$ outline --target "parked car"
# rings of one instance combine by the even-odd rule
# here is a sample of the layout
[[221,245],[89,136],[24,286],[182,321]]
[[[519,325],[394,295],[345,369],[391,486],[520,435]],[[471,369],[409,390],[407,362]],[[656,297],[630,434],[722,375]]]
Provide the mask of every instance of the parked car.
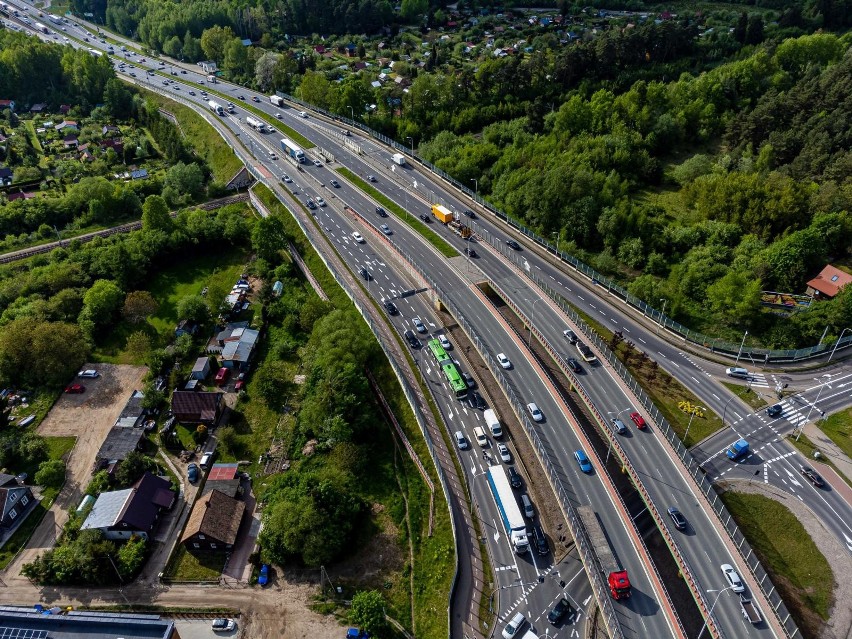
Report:
[[79,372],[77,377],[84,378],[98,378],[100,375],[97,370],[93,369],[88,369]]
[[548,614],[548,621],[554,625],[558,624],[565,615],[567,613],[571,610],[571,606],[567,599],[562,597]]
[[398,310],[394,303],[390,300],[386,300],[383,304],[388,314],[394,316],[398,314]]
[[580,450],[575,451],[574,456],[582,472],[587,473],[591,473],[592,467],[590,460],[582,449],[578,449]]
[[502,461],[506,463],[511,463],[511,455],[509,450],[507,446],[502,443],[498,443],[497,446],[498,453]]
[[72,384],[65,387],[64,392],[70,394],[81,394],[85,392],[85,386],[78,384]]
[[544,419],[543,415],[540,410],[535,403],[531,402],[527,405],[528,410],[535,422],[542,422]]
[[522,250],[522,248],[520,244],[514,240],[512,239],[507,239],[505,242],[507,246],[508,246],[514,250],[518,251]]
[[199,478],[199,469],[198,465],[194,463],[190,463],[187,468],[187,476],[190,483],[195,483]]
[[232,619],[218,618],[213,620],[212,625],[212,630],[216,632],[228,632],[234,630],[236,627],[236,622]]
[[767,408],[766,411],[767,415],[771,418],[776,418],[782,415],[783,411],[783,406],[780,404],[776,404]]
[[423,334],[427,333],[427,329],[421,318],[419,316],[415,316],[412,320],[412,322],[416,329],[419,333]]
[[614,429],[618,434],[623,434],[627,432],[627,428],[621,420],[617,418],[611,418],[611,422]]
[[819,487],[824,486],[824,481],[818,473],[811,467],[802,465],[801,470],[802,475],[808,479],[814,486]]
[[686,519],[685,518],[676,507],[672,506],[667,509],[667,511],[674,524],[675,528],[679,530],[685,530],[687,525]]
[[502,368],[506,369],[510,369],[512,365],[509,359],[502,353],[498,353],[497,358]]
[[514,466],[508,466],[508,472],[510,484],[513,488],[518,489],[523,486],[523,481],[520,475],[516,470]]
[[643,417],[637,412],[631,412],[630,415],[631,420],[636,424],[637,428],[642,429],[646,428],[647,424]]
[[745,591],[745,587],[738,574],[732,566],[728,564],[722,564],[720,567],[733,592],[740,593]]
[[260,586],[264,586],[268,584],[269,572],[269,564],[262,564],[260,570],[258,578],[258,583]]
[[421,347],[421,343],[412,330],[407,330],[404,332],[404,336],[411,348],[416,349]]

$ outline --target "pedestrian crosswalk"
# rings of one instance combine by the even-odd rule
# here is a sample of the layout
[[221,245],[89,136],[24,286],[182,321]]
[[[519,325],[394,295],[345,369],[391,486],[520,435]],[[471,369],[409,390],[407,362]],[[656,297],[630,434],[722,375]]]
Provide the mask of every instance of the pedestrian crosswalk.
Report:
[[753,372],[749,374],[749,384],[751,387],[768,388],[770,385],[766,378],[765,374]]
[[807,415],[803,413],[799,407],[793,406],[789,401],[785,400],[779,403],[781,404],[783,410],[780,417],[784,419],[793,425],[794,429],[797,428],[805,422],[807,418]]

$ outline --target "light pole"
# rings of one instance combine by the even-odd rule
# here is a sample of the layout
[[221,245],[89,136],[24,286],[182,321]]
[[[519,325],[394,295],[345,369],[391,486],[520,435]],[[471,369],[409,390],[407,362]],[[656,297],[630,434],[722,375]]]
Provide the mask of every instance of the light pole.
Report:
[[350,108],[351,119],[354,123],[354,108],[350,105],[348,105],[349,110]]
[[471,180],[475,185],[475,194],[478,198],[478,179],[474,178],[471,178]]
[[848,328],[844,328],[833,349],[828,360],[827,359],[827,363],[830,362],[836,350],[846,331],[852,330],[852,328],[846,327]]
[[410,140],[411,142],[411,152],[412,158],[414,155],[414,140],[413,136],[406,136],[406,140]]
[[516,587],[535,586],[540,582],[526,582],[524,583],[510,584],[498,586],[492,590],[489,596],[489,611],[493,611],[493,598],[495,593],[499,590],[507,589]]
[[529,337],[528,344],[528,348],[531,348],[531,336],[534,323],[534,314],[535,304],[542,299],[538,298],[532,302],[532,309],[530,321]]
[[[684,443],[686,446],[686,440],[688,439],[688,435],[691,425],[692,421],[695,416],[695,410],[693,410],[684,436]],[[694,406],[694,409],[699,408],[705,411],[708,410],[706,407]]]
[[[663,325],[666,303],[667,305],[667,299],[660,298],[660,301],[664,303],[663,304],[662,310],[660,314],[660,327],[664,326]],[[660,330],[658,329],[657,333],[659,334]]]
[[[796,437],[797,443],[805,426],[809,421],[810,416],[813,410],[818,402],[822,392],[826,386],[828,382],[823,382],[821,387],[816,398],[812,404],[805,419],[801,422],[799,427],[799,431]],[[823,374],[818,380],[826,377],[830,378],[830,374]],[[821,416],[823,413],[821,410]]]
[[[708,593],[712,592],[716,592],[718,593],[708,613],[708,618],[712,616],[712,612],[722,593],[733,588],[733,586],[730,586],[721,590],[709,589],[707,591]],[[705,621],[696,639],[700,639],[703,632],[707,626],[707,621],[705,618]]]
[[744,333],[738,353],[735,363],[738,363],[739,359],[741,355],[744,344],[744,342],[748,334],[748,333],[747,329]]
[[558,232],[553,232],[552,235],[554,236],[556,248],[556,255],[559,256],[559,232],[557,231]]
[[722,418],[722,426],[724,429],[725,423],[725,417],[728,405],[730,404],[730,402],[736,398],[736,395],[733,395],[725,404],[724,406]]

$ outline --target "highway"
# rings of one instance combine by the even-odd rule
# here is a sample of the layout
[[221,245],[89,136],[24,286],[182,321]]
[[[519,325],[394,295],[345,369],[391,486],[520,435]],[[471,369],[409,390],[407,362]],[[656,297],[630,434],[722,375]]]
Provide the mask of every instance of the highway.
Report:
[[[645,570],[640,541],[634,528],[624,526],[622,506],[614,501],[606,475],[596,471],[589,476],[579,472],[572,451],[582,447],[591,455],[596,469],[601,467],[561,399],[531,360],[522,340],[505,325],[487,301],[472,288],[461,267],[451,268],[417,235],[397,221],[392,241],[417,265],[440,279],[440,286],[487,342],[491,357],[504,351],[514,365],[505,374],[524,401],[536,401],[547,420],[536,430],[551,452],[551,462],[558,467],[575,504],[590,503],[596,508],[634,584],[634,597],[615,604],[625,636],[671,636],[679,633],[658,607],[665,597]],[[619,441],[659,511],[676,503],[691,523],[685,534],[669,530],[702,589],[723,589],[726,585],[718,568],[721,563],[738,563],[687,480],[652,427],[643,433],[632,428]],[[389,171],[388,152],[367,139],[356,136],[363,155],[354,155],[335,125],[297,116],[296,110],[274,107],[265,96],[222,84],[214,88],[251,100],[257,94],[255,107],[280,116],[296,131],[319,143],[341,163],[361,175],[378,175],[377,188],[415,214],[428,211],[429,202],[439,201],[460,212],[468,207],[428,175],[410,168]],[[561,332],[571,324],[525,274],[535,270],[562,286],[569,301],[587,301],[574,284],[528,249],[516,254],[501,242],[507,236],[499,224],[480,217],[473,225],[478,234],[492,243],[478,243],[481,255],[475,264],[516,304],[550,346],[562,354],[571,349]],[[367,247],[348,240],[356,228],[371,242],[382,241],[378,218],[352,219],[337,206],[335,213],[324,211],[317,215],[355,272],[362,266],[378,271],[374,294],[379,298],[405,288],[382,270],[390,261],[378,259]],[[586,391],[604,418],[617,415],[624,418],[633,403],[607,365],[585,366],[585,373],[572,381]],[[301,197],[322,195],[329,201],[344,199],[357,210],[369,214],[375,205],[341,179],[339,194],[329,198],[329,167],[303,166],[310,179],[297,178],[297,192]],[[238,106],[237,115],[222,120],[243,137],[274,176],[294,168],[280,160],[270,160],[269,151],[276,150],[277,136],[261,136],[246,128]],[[722,596],[713,614],[726,636],[773,636],[772,627],[745,625],[734,598]],[[484,468],[477,459],[469,465],[471,485],[480,508],[491,501],[481,475]],[[427,317],[428,302],[414,300],[405,312]],[[433,224],[433,228],[459,249],[463,243],[441,225]],[[494,560],[508,563],[514,557],[504,544],[502,556],[498,545]],[[176,69],[174,74],[200,83],[202,74]],[[461,413],[449,400],[442,410],[461,419]],[[532,569],[518,567],[514,573],[542,574],[533,562]],[[408,315],[400,315],[400,327],[410,327]],[[190,87],[175,88],[187,99]],[[480,415],[466,416],[468,428]],[[307,150],[309,158],[317,157],[316,150]],[[622,323],[626,336],[632,329]],[[201,96],[194,96],[203,109]],[[501,609],[502,616],[514,611]]]

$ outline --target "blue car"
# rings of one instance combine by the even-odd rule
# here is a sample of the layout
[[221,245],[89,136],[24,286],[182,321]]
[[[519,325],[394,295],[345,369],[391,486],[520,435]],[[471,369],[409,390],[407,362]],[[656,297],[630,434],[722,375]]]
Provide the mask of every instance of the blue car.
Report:
[[187,470],[188,479],[190,483],[194,483],[198,481],[199,475],[199,467],[194,463],[189,463]]
[[269,569],[269,565],[265,564],[262,564],[259,575],[258,579],[258,583],[260,586],[264,586],[268,583]]
[[582,472],[587,473],[591,473],[592,469],[592,466],[587,456],[583,450],[579,449],[580,450],[575,451],[574,455],[579,465]]

